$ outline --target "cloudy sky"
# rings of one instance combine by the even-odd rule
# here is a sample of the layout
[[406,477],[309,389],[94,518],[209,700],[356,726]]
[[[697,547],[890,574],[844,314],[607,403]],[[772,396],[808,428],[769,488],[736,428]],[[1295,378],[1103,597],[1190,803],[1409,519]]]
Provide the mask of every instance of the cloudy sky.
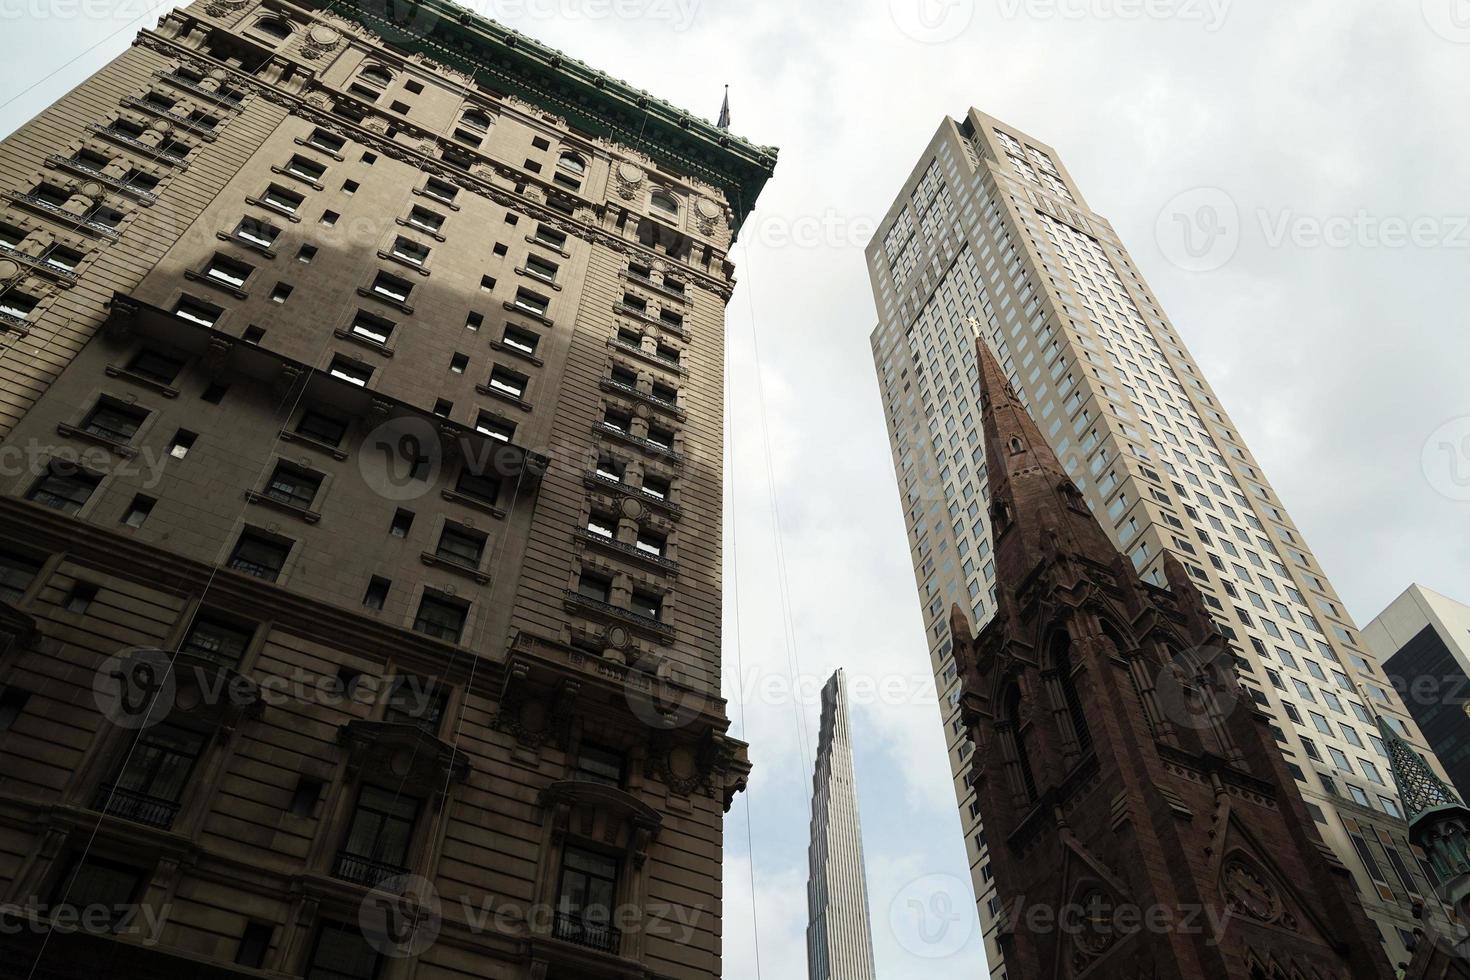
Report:
[[[944,904],[968,879],[867,338],[875,319],[861,248],[940,120],[972,104],[1057,147],[1092,207],[1112,220],[1360,624],[1413,581],[1470,600],[1470,554],[1470,330],[1462,288],[1470,269],[1470,129],[1462,123],[1470,76],[1470,2],[1460,0],[800,0],[500,0],[471,6],[665,98],[713,117],[729,82],[737,133],[783,150],[776,174],[735,252],[742,284],[729,310],[733,453],[728,479],[726,689],[757,770],[727,823],[726,976],[803,978],[808,772],[821,681],[840,664],[867,693],[853,709],[878,970],[883,977],[974,978],[983,958],[971,911],[946,922]],[[168,7],[135,0],[0,0],[10,83],[0,93],[0,133],[8,133],[117,52]],[[1218,216],[1213,248],[1190,250],[1177,214]]]

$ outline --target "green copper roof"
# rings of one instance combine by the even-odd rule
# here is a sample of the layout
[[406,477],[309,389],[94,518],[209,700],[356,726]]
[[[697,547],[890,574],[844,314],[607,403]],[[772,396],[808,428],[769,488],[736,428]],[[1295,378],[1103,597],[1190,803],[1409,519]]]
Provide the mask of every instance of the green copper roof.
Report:
[[1411,827],[1424,815],[1447,808],[1464,809],[1463,804],[1451,787],[1434,772],[1425,759],[1380,716],[1378,723],[1380,735],[1388,751],[1391,771],[1405,811],[1405,818]]
[[447,0],[306,0],[306,5],[358,22],[398,50],[417,53],[472,75],[487,89],[512,94],[566,119],[577,128],[644,153],[672,171],[698,177],[723,190],[739,227],[753,208],[757,196],[774,169],[778,150],[749,142],[547,46]]

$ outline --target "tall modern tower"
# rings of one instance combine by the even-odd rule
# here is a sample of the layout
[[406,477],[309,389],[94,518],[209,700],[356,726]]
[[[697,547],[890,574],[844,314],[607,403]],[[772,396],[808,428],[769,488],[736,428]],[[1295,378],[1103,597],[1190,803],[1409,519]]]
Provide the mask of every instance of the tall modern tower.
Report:
[[871,340],[932,665],[935,674],[992,976],[1005,973],[994,939],[998,914],[989,849],[1012,843],[987,838],[969,774],[972,748],[958,711],[959,687],[947,612],[956,603],[981,627],[996,610],[995,570],[975,339],[983,337],[1090,509],[1146,582],[1163,585],[1165,554],[1175,554],[1230,640],[1247,694],[1273,719],[1272,732],[1321,835],[1351,871],[1393,963],[1407,959],[1404,948],[1415,926],[1411,902],[1429,891],[1415,848],[1408,840],[1373,711],[1426,754],[1422,737],[1379,666],[1366,654],[1352,619],[1107,219],[1092,211],[1054,149],[1014,128],[972,109],[962,120],[945,119],[922,153],[868,248],[867,257],[879,322]]
[[809,859],[807,950],[809,980],[876,980],[855,776],[844,675],[839,668],[823,688],[819,742],[815,766]]
[[[720,977],[723,816],[750,769],[719,696],[724,313],[734,282],[727,250],[775,164],[775,153],[445,0],[204,0],[182,8],[0,145],[0,808],[0,975],[396,978],[409,977]],[[50,929],[59,909],[111,912],[102,929]]]

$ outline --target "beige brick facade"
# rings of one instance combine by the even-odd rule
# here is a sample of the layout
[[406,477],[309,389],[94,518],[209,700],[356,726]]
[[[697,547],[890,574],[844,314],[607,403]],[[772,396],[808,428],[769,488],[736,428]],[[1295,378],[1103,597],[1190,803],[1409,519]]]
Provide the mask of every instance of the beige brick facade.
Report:
[[[0,975],[131,976],[486,977],[712,977],[720,975],[722,815],[750,771],[720,698],[720,578],[724,308],[734,281],[726,253],[776,157],[532,41],[446,4],[312,6],[215,0],[173,12],[124,54],[0,145],[0,437],[0,914],[16,926]],[[61,932],[52,916],[91,905],[128,908],[123,926]]]

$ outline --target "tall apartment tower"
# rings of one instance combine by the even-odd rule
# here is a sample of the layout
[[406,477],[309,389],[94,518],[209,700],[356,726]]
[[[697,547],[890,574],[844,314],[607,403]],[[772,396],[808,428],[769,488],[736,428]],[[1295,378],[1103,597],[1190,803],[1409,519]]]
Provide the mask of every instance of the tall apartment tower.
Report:
[[[55,977],[547,978],[720,977],[722,817],[749,774],[745,745],[731,738],[720,683],[723,314],[734,280],[727,249],[774,165],[776,155],[450,2],[206,0],[169,13],[131,48],[0,145],[0,438],[0,899],[6,920],[0,974]],[[80,932],[51,925],[62,910],[106,913]]]
[[838,669],[823,687],[819,740],[814,775],[809,858],[807,950],[808,958],[808,980],[876,980],[855,774],[849,726],[846,686],[842,669]]
[[997,902],[989,855],[980,806],[967,779],[972,748],[958,711],[959,686],[947,616],[957,603],[982,627],[997,608],[975,340],[984,338],[1091,510],[1147,582],[1164,585],[1163,557],[1176,555],[1231,641],[1247,693],[1273,718],[1275,736],[1321,835],[1352,872],[1392,963],[1402,961],[1415,924],[1411,902],[1429,888],[1405,829],[1373,718],[1375,710],[1423,752],[1424,740],[1379,667],[1367,654],[1339,598],[1109,223],[1091,210],[1053,149],[1014,128],[972,109],[962,120],[945,119],[924,151],[866,251],[879,321],[871,340],[916,577],[992,976],[1005,975],[995,942]]
[[1361,630],[1364,642],[1380,662],[1461,796],[1470,795],[1470,678],[1470,607],[1416,584],[1405,591]]

